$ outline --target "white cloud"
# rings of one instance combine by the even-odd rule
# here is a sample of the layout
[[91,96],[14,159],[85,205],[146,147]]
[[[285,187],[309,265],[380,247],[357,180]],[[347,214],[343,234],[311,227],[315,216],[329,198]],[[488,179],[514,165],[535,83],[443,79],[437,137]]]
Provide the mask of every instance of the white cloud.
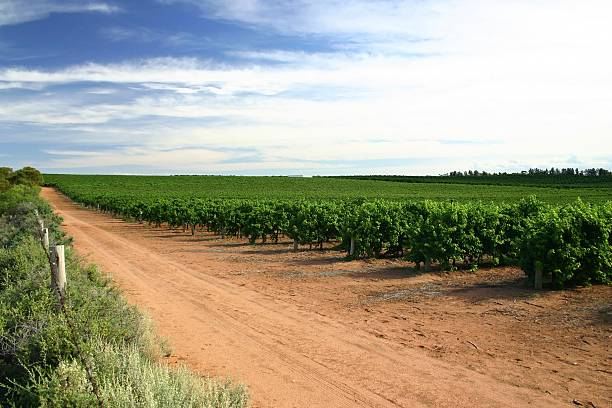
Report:
[[19,82],[10,82],[0,81],[0,91],[2,90],[15,89],[41,89],[42,87],[35,84],[26,84]]
[[98,95],[108,95],[116,93],[117,91],[116,89],[99,87],[93,87],[95,88],[90,88],[85,90],[86,93]]
[[53,159],[48,168],[64,168],[97,167],[102,168],[128,165],[133,166],[156,166],[162,168],[176,168],[185,170],[191,167],[207,165],[231,158],[230,154],[202,148],[162,150],[147,146],[145,147],[128,147],[116,149],[109,151],[84,151],[80,152],[64,151],[51,151],[52,156],[62,156]]
[[30,0],[26,1],[18,0],[0,0],[0,26],[17,24],[46,18],[52,13],[75,13],[84,12],[113,13],[121,10],[116,6],[101,2],[91,1],[87,2],[85,1],[63,0],[59,1],[55,0]]

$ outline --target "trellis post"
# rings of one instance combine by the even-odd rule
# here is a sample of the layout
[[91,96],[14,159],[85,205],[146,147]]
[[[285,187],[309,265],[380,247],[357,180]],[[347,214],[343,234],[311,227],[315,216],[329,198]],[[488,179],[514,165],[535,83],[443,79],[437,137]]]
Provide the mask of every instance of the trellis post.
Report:
[[537,290],[541,290],[543,285],[542,286],[543,276],[543,266],[541,262],[537,261],[535,263],[534,284],[534,288]]

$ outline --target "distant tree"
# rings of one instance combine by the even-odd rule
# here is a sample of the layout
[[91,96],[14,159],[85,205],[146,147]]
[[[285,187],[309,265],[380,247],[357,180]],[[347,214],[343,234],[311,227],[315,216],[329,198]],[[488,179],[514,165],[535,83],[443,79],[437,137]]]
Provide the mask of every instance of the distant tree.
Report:
[[4,191],[10,187],[10,183],[8,180],[8,178],[12,172],[12,168],[6,167],[0,167],[0,192]]
[[16,171],[15,171],[8,176],[8,181],[13,185],[19,184],[30,185],[42,185],[44,181],[41,173],[36,169],[32,167],[25,167]]
[[564,176],[577,176],[608,177],[612,175],[612,171],[602,168],[594,168],[581,170],[577,168],[559,168],[551,167],[550,169],[546,168],[541,169],[536,167],[525,170],[513,172],[491,172],[475,170],[463,171],[451,171],[442,175],[445,176],[455,177],[478,176],[551,176],[555,177]]
[[13,169],[9,167],[0,167],[0,179],[7,179],[9,176],[13,171]]

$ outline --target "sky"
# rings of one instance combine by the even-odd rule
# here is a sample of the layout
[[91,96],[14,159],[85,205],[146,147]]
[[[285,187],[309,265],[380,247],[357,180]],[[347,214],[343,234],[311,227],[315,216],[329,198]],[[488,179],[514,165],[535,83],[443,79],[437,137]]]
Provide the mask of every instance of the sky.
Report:
[[358,174],[441,174],[454,170],[518,171],[532,167],[612,167],[612,1],[606,0],[183,0],[0,0],[0,164],[18,168],[29,164],[49,173],[311,175]]

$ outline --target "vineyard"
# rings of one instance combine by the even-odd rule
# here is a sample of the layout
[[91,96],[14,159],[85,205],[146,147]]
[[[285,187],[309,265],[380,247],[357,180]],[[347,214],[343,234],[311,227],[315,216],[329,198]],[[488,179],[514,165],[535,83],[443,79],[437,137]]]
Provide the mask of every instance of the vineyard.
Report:
[[315,199],[319,200],[356,199],[381,199],[397,201],[416,200],[451,200],[457,202],[472,202],[476,201],[502,203],[515,202],[532,195],[545,202],[553,204],[573,203],[579,196],[584,202],[601,203],[612,199],[612,182],[606,182],[609,177],[583,177],[569,189],[564,177],[556,178],[546,177],[546,184],[533,187],[534,178],[522,181],[514,176],[512,185],[505,185],[503,179],[494,178],[497,184],[486,184],[487,178],[421,177],[401,177],[399,182],[391,175],[384,180],[368,179],[369,180],[323,177],[295,177],[195,176],[138,176],[104,175],[89,176],[77,175],[45,175],[45,180],[50,184],[81,191],[94,191],[150,197],[154,190],[157,197],[172,198],[176,197],[262,199]]
[[532,280],[536,268],[541,268],[552,286],[612,282],[612,205],[609,188],[582,188],[578,190],[585,201],[576,198],[577,189],[564,190],[518,186],[478,186],[455,184],[420,183],[414,184],[371,180],[311,179],[276,177],[225,177],[205,176],[155,177],[46,175],[46,181],[77,202],[114,215],[142,222],[188,229],[194,234],[203,229],[224,236],[246,237],[251,242],[277,241],[283,237],[291,239],[296,250],[301,246],[322,248],[325,243],[331,243],[348,257],[402,257],[427,270],[433,266],[445,270],[464,268],[476,269],[481,263],[519,265]]
[[334,178],[350,179],[355,180],[369,180],[388,181],[408,183],[433,183],[475,185],[506,186],[529,187],[544,187],[560,189],[578,188],[582,189],[587,188],[602,189],[604,190],[612,188],[612,175],[606,174],[598,176],[590,175],[566,174],[555,175],[539,174],[486,174],[484,175],[448,176],[393,176],[383,175],[349,176],[334,176]]

